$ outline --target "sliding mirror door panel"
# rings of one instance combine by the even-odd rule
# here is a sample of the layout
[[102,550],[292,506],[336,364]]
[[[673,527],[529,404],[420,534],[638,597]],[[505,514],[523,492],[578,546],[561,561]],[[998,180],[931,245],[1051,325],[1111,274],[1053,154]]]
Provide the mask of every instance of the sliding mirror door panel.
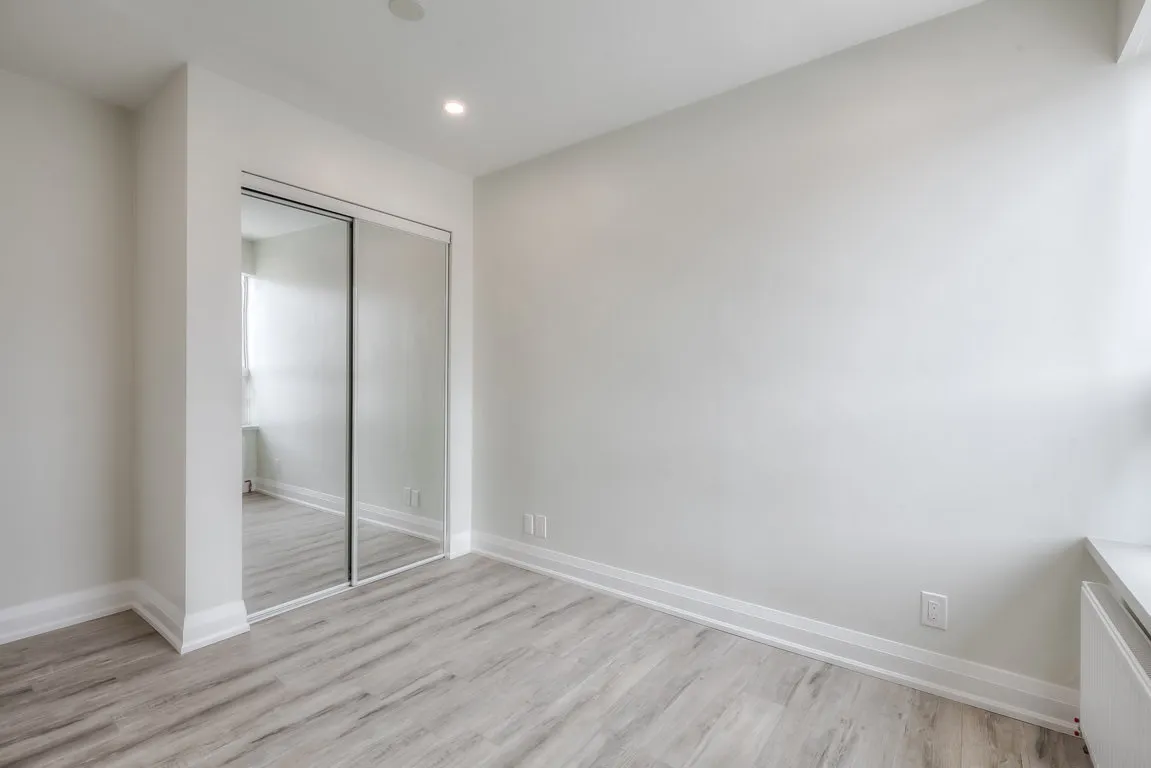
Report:
[[354,262],[355,305],[354,376],[354,472],[356,516],[356,556],[359,580],[365,580],[443,553],[446,501],[448,244],[373,223],[356,220]]
[[349,582],[348,525],[345,508],[348,484],[349,402],[350,220],[247,195],[242,198],[244,329],[245,490],[243,508],[244,596],[249,613],[256,613]]

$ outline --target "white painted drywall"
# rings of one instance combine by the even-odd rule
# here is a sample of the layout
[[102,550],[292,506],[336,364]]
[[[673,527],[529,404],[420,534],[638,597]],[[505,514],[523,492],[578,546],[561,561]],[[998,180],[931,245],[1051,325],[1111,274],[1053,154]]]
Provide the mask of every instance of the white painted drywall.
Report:
[[[1151,174],[1151,67],[1114,67],[1115,5],[1104,0],[991,0],[984,4],[477,181],[477,337],[476,530],[519,539],[522,513],[547,514],[549,538],[523,541],[1057,683],[1074,685],[1077,669],[1077,598],[1085,534],[1151,542]],[[918,625],[920,589],[950,595],[950,629],[944,632]]]
[[1118,32],[1119,50],[1121,53],[1131,34],[1144,7],[1146,0],[1117,0],[1118,14]]
[[[357,501],[405,514],[418,515],[441,526],[444,519],[445,376],[447,333],[447,249],[444,243],[362,221],[356,225],[356,290],[357,298],[355,426]],[[418,506],[409,506],[405,487],[418,490]]]
[[257,448],[257,477],[343,498],[347,481],[348,274],[349,224],[318,216],[314,228],[255,242],[255,270],[250,281],[248,310],[250,381],[254,423],[259,425]]
[[4,497],[0,517],[0,608],[119,582],[134,575],[131,486],[132,435],[131,431],[133,192],[130,121],[124,111],[0,70],[0,329],[0,488]]
[[248,171],[453,231],[451,390],[451,532],[461,534],[455,541],[464,544],[471,525],[472,257],[472,179],[371,140],[192,65],[185,70],[188,83],[188,284],[187,367],[196,374],[188,379],[187,448],[187,611],[207,610],[241,599],[242,585],[241,499],[235,491],[241,475],[241,442],[235,438],[240,416],[236,362],[240,353],[240,296],[235,283],[240,264],[240,173]]
[[255,270],[255,241],[248,239],[242,239],[241,249],[241,272],[245,274],[252,274]]
[[1127,61],[1141,53],[1145,45],[1151,23],[1151,17],[1144,15],[1146,10],[1146,0],[1118,0],[1118,18],[1117,57],[1119,61]]
[[[185,357],[187,322],[187,77],[178,71],[136,116],[136,210],[137,244],[135,276],[135,413],[136,459],[134,468],[139,578],[179,611],[185,607],[186,579],[185,492],[187,485],[185,453],[186,423],[186,381],[189,368]],[[232,399],[240,404],[234,388]]]

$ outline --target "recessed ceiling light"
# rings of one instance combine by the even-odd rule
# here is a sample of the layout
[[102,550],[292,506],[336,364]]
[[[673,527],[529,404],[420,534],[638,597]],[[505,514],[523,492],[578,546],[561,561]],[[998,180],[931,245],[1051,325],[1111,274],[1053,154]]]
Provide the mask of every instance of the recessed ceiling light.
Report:
[[449,100],[444,103],[444,111],[450,115],[460,116],[466,113],[466,106],[463,102],[456,100]]
[[419,21],[424,17],[425,13],[423,8],[417,0],[389,0],[389,8],[396,17],[406,21]]

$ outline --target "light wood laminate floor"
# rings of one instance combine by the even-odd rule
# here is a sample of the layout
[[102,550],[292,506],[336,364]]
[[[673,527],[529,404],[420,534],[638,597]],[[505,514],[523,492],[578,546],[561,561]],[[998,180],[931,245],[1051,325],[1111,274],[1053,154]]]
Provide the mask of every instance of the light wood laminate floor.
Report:
[[[347,564],[345,518],[258,493],[243,494],[243,516],[244,598],[249,613],[259,611],[347,582]],[[372,523],[359,521],[359,553],[361,579],[384,572],[439,554],[441,550],[440,544]]]
[[250,634],[180,657],[133,614],[126,613],[0,647],[0,766],[396,766],[491,768],[498,766],[667,768],[680,766],[883,767],[1089,766],[1075,739],[745,640],[595,592],[473,555],[429,565],[257,624]]

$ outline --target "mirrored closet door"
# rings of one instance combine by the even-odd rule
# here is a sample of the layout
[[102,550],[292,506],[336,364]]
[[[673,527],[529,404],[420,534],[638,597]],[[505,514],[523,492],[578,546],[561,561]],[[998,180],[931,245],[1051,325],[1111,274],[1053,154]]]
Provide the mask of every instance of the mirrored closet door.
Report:
[[446,500],[446,389],[448,248],[444,242],[357,219],[354,225],[355,333],[354,469],[357,525],[355,534],[358,574],[361,581],[428,559],[442,553]]
[[349,465],[349,372],[350,219],[247,194],[241,202],[243,317],[243,435],[244,446],[243,499],[244,599],[251,614],[348,583],[348,529],[344,511]]
[[254,621],[443,557],[447,503],[448,280],[450,251],[449,233],[257,177],[242,196],[243,462],[244,600]]

